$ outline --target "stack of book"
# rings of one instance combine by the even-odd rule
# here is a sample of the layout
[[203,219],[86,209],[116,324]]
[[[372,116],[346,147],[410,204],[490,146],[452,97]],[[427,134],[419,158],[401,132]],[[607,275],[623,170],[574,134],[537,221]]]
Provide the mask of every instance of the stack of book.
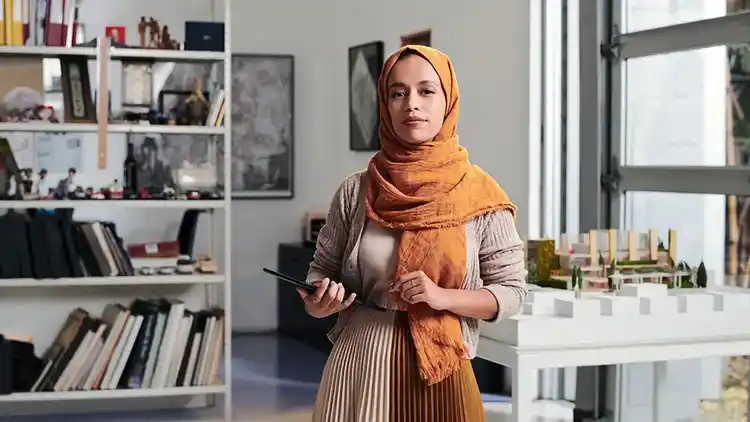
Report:
[[7,240],[7,253],[0,253],[0,278],[29,278],[46,279],[51,278],[133,276],[135,272],[130,258],[118,233],[114,223],[103,221],[89,221],[85,222],[73,221],[69,212],[39,213],[30,215],[14,212],[0,216],[0,236]]
[[220,308],[211,308],[195,312],[186,309],[181,300],[163,299],[135,299],[129,308],[117,303],[107,305],[99,318],[79,308],[72,311],[61,328],[55,340],[42,356],[43,368],[30,391],[89,391],[93,390],[159,388],[220,385],[219,370],[223,355],[224,333],[224,311]]

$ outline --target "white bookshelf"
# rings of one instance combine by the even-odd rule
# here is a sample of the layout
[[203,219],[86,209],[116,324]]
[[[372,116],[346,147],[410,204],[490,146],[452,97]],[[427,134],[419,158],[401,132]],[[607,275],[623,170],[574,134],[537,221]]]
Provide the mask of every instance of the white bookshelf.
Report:
[[[69,312],[78,306],[96,315],[109,303],[117,302],[126,304],[136,297],[174,297],[182,300],[188,309],[200,309],[220,304],[224,309],[224,355],[222,361],[222,385],[145,389],[14,393],[0,397],[0,417],[16,414],[56,414],[72,412],[126,411],[180,407],[211,406],[222,413],[224,421],[232,420],[231,263],[231,171],[231,111],[226,110],[223,127],[150,125],[109,123],[85,124],[31,122],[27,123],[0,123],[0,134],[21,132],[76,133],[145,134],[208,135],[212,144],[224,137],[224,200],[76,200],[0,201],[0,209],[33,209],[68,208],[86,210],[87,214],[117,209],[127,209],[129,213],[144,213],[144,217],[157,210],[168,209],[177,211],[196,208],[209,210],[210,222],[208,247],[212,257],[218,260],[217,249],[223,252],[222,261],[217,261],[220,274],[168,275],[39,279],[0,279],[0,331],[11,336],[32,337],[38,356],[50,345]],[[224,63],[224,84],[227,107],[231,106],[231,0],[224,0],[225,45],[224,52],[212,52],[111,48],[103,55],[99,48],[77,47],[70,48],[35,46],[0,46],[0,64],[5,58],[20,57],[57,58],[68,55],[85,56],[93,61],[138,59],[159,62],[191,62]],[[95,143],[82,145],[84,149],[98,147]],[[218,214],[222,227],[220,232],[216,231]],[[223,239],[218,249],[216,238]]]

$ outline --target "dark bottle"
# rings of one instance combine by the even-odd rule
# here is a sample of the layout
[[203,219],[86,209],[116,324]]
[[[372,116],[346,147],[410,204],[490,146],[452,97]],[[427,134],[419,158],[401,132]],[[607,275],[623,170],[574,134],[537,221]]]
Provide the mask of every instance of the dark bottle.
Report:
[[131,142],[127,142],[127,154],[123,164],[125,188],[131,192],[137,192],[139,188],[138,189],[137,172],[137,162],[135,156],[135,145]]

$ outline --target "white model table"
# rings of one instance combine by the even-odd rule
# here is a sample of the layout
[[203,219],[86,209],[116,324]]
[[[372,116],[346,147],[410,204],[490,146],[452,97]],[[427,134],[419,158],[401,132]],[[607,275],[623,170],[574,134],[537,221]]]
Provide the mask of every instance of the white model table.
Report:
[[[683,289],[669,292],[668,299],[656,294],[648,298],[627,296],[627,291],[622,299],[591,294],[580,300],[569,296],[570,292],[546,290],[531,292],[523,314],[492,324],[482,325],[478,351],[479,356],[512,369],[512,386],[513,420],[517,422],[532,422],[532,405],[537,393],[535,389],[536,369],[608,365],[647,362],[663,362],[675,360],[750,354],[750,326],[736,322],[750,319],[750,293],[735,291],[712,291]],[[591,303],[580,306],[566,302],[603,302],[618,301],[617,305],[601,306],[615,312],[611,316],[592,315]],[[654,396],[654,421],[662,420],[668,410],[662,400]],[[632,306],[623,303],[634,300],[643,305],[633,312]],[[569,313],[573,307],[573,316],[561,317],[561,313]],[[689,299],[678,296],[695,295]],[[707,310],[706,301],[712,304]]]

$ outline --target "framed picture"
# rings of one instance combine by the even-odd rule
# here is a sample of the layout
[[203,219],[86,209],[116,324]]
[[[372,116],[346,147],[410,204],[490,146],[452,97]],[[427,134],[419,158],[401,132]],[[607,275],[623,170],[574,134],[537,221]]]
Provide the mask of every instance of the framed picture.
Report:
[[232,199],[289,199],[294,197],[294,56],[288,55],[234,54],[232,58],[231,132],[232,138],[231,167]]
[[94,107],[91,90],[88,66],[88,59],[84,56],[61,56],[60,60],[61,72],[61,79],[64,107],[64,120],[68,123],[96,123],[96,111]]
[[132,107],[150,109],[153,105],[153,76],[151,63],[122,62],[122,103],[123,107]]
[[379,107],[377,91],[379,78],[384,59],[384,43],[379,41],[356,46],[349,48],[348,64],[349,72],[349,146],[352,151],[377,151],[380,147],[378,130],[379,112]]
[[412,45],[419,45],[431,47],[431,30],[428,29],[402,36],[401,39],[401,46]]

